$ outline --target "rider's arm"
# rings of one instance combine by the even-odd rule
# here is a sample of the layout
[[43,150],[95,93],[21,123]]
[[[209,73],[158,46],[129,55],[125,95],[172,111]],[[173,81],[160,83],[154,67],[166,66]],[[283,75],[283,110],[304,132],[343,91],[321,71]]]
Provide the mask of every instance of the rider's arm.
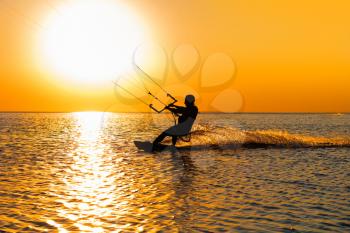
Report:
[[167,109],[172,112],[176,114],[182,114],[185,110],[186,108],[181,106],[171,105],[172,106],[168,106]]

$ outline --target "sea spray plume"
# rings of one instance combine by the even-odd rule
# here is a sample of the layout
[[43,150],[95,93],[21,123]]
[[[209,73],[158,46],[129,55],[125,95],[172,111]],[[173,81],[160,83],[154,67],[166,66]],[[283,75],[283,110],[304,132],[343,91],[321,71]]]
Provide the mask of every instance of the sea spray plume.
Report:
[[272,130],[257,130],[255,131],[245,131],[246,136],[246,140],[244,144],[248,147],[253,145],[260,146],[290,148],[309,148],[307,147],[315,148],[338,147],[350,147],[350,137],[343,136],[333,137],[332,138],[326,137],[319,137],[309,136],[298,134],[291,134],[286,131]]
[[190,144],[183,142],[180,145],[185,147],[190,146],[194,148],[206,147],[231,148],[237,148],[241,147],[246,148],[316,148],[339,147],[350,147],[350,136],[324,137],[317,137],[298,134],[293,134],[286,131],[276,130],[243,130],[231,127],[224,127],[206,124],[197,124],[192,133],[191,142]]
[[243,131],[238,128],[218,126],[207,124],[198,124],[195,128],[192,134],[192,145],[201,144],[205,144],[211,146],[216,146],[221,147],[229,145],[236,147],[240,147],[245,141],[246,136]]

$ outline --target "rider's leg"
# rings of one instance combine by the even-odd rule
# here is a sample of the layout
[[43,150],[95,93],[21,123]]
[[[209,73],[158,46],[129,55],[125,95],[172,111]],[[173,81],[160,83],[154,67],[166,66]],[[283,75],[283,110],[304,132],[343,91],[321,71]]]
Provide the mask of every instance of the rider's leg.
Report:
[[175,146],[177,141],[177,139],[178,137],[174,135],[172,137],[172,145]]
[[153,145],[157,145],[162,141],[163,141],[166,136],[168,136],[166,132],[163,132],[154,140]]

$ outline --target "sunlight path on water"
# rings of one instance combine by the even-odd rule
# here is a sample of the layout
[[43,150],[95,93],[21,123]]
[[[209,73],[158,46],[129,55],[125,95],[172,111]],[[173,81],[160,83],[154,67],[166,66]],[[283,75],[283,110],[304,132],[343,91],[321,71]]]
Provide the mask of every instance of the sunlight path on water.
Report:
[[61,191],[61,194],[57,194],[58,199],[57,201],[62,203],[64,208],[57,209],[58,216],[69,219],[75,222],[74,225],[82,231],[99,232],[103,232],[102,224],[99,219],[101,217],[110,216],[112,211],[109,207],[117,198],[114,194],[116,187],[114,184],[114,177],[110,175],[113,169],[110,157],[102,156],[109,150],[108,145],[99,142],[103,129],[102,113],[89,113],[76,113],[74,116],[76,123],[76,148],[67,155],[73,162],[70,167],[66,168],[64,176],[62,176],[62,181],[65,185]]
[[[133,164],[119,164],[124,158],[115,159],[110,143],[108,144],[104,142],[105,132],[107,129],[109,115],[104,113],[86,112],[84,113],[74,113],[75,125],[75,148],[67,154],[68,160],[71,161],[70,166],[64,168],[63,173],[60,177],[60,185],[52,184],[52,194],[57,197],[56,201],[62,205],[56,210],[57,214],[60,218],[69,220],[72,224],[74,229],[84,232],[105,232],[107,229],[120,231],[134,229],[141,231],[147,228],[151,230],[155,220],[151,218],[143,218],[144,213],[152,214],[154,207],[149,205],[152,200],[152,195],[167,189],[164,184],[160,184],[154,181],[151,170],[148,170],[148,174],[144,175],[138,171],[133,172]],[[54,226],[62,232],[70,231],[50,218],[47,223]],[[170,204],[158,206],[166,213],[170,210]],[[142,190],[153,190],[151,194],[147,192],[144,196]],[[174,193],[170,191],[163,198],[170,197]],[[162,173],[155,175],[159,177]],[[169,226],[173,225],[168,222]],[[137,223],[137,227],[133,226]]]

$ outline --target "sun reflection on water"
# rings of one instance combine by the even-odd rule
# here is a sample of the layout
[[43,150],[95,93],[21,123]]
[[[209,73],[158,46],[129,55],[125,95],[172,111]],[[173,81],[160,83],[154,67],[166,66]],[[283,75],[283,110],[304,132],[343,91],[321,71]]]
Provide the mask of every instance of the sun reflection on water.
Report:
[[51,191],[57,205],[55,212],[58,219],[49,219],[45,222],[54,227],[60,232],[74,231],[83,232],[139,232],[165,228],[172,229],[176,228],[176,223],[174,215],[173,199],[175,194],[174,186],[169,182],[173,180],[170,169],[163,168],[157,157],[146,157],[128,156],[128,148],[113,147],[114,141],[120,139],[120,131],[128,129],[128,125],[110,132],[110,127],[117,122],[124,122],[115,115],[96,112],[87,112],[85,113],[74,113],[74,118],[72,131],[73,139],[73,144],[59,163],[54,173],[57,174],[58,180],[51,185]]
[[115,198],[113,194],[115,189],[114,178],[111,173],[113,170],[112,163],[108,156],[103,156],[109,149],[108,145],[104,144],[101,139],[104,128],[104,118],[107,117],[106,114],[97,112],[85,112],[81,113],[74,113],[74,117],[76,121],[76,129],[77,135],[75,139],[77,145],[75,150],[67,155],[72,159],[73,163],[65,170],[65,174],[62,178],[65,187],[58,200],[65,207],[57,210],[59,216],[73,221],[75,226],[81,231],[96,232],[103,232],[102,223],[99,219],[106,217],[111,216],[112,212],[111,206]]
[[96,143],[103,130],[104,126],[105,119],[108,117],[108,114],[101,112],[77,112],[73,114],[76,121],[76,126],[80,135],[79,139],[77,140],[83,141],[86,143]]

